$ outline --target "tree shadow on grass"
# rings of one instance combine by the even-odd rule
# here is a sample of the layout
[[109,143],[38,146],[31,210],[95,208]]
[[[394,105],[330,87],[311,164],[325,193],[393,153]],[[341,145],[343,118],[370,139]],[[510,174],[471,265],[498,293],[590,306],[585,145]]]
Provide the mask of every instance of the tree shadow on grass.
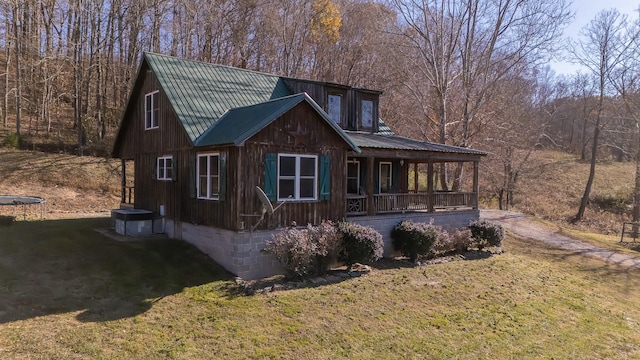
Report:
[[164,297],[182,292],[185,288],[218,282],[214,288],[229,297],[238,296],[238,288],[233,281],[233,276],[196,248],[186,242],[156,237],[127,242],[118,242],[98,233],[93,229],[109,227],[109,219],[75,219],[69,220],[18,222],[8,227],[0,227],[0,324],[40,316],[80,311],[76,318],[81,321],[94,322],[113,320],[136,316],[149,310],[155,302]]
[[640,286],[640,257],[618,252],[608,249],[604,249],[597,247],[590,249],[565,249],[533,239],[518,236],[516,239],[522,246],[516,251],[525,255],[532,254],[536,256],[542,256],[551,261],[576,266],[580,272],[600,276],[608,281],[615,281],[622,285],[634,288]]

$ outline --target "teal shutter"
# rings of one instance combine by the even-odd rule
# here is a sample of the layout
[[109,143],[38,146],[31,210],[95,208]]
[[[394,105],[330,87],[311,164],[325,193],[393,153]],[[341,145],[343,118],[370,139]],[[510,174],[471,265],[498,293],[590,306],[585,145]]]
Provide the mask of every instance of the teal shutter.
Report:
[[264,191],[270,201],[276,201],[277,197],[277,154],[273,153],[265,153],[264,186]]
[[189,192],[190,198],[196,198],[197,196],[196,191],[197,193],[196,181],[198,181],[198,178],[196,173],[197,169],[196,156],[193,152],[188,156],[190,157],[188,169],[189,175]]
[[153,160],[152,171],[152,178],[153,180],[157,180],[158,162],[158,158],[154,158]]
[[322,155],[320,163],[320,200],[329,200],[330,196],[330,160],[329,156]]
[[171,158],[172,166],[172,179],[174,182],[177,178],[177,174],[178,170],[177,165],[177,159],[173,157]]
[[226,191],[227,185],[226,187],[227,179],[227,160],[226,153],[220,153],[219,158],[219,178],[220,176],[219,183],[219,191],[218,198],[221,202],[226,200]]

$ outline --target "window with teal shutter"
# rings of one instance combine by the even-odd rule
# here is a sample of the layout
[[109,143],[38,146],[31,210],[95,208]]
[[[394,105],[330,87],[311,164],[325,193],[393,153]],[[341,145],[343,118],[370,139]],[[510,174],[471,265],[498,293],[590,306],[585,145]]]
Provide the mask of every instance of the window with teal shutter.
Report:
[[329,156],[321,156],[320,169],[320,200],[329,200],[330,196],[330,160]]
[[275,201],[277,197],[277,155],[274,153],[265,153],[264,186],[264,191],[270,201]]

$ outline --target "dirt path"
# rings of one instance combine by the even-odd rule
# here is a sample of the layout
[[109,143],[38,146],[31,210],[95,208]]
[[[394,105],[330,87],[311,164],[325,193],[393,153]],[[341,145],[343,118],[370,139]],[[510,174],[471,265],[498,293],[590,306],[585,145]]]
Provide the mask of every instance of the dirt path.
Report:
[[547,228],[536,222],[531,220],[525,215],[518,213],[495,210],[481,210],[481,218],[500,223],[509,231],[518,236],[526,237],[552,245],[562,249],[594,257],[609,262],[640,269],[640,257],[616,252],[609,249],[602,248],[559,233]]

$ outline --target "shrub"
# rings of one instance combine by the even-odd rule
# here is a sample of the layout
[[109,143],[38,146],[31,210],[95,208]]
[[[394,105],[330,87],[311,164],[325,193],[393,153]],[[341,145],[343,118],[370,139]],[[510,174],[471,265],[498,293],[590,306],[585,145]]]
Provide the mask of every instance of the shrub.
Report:
[[466,252],[472,244],[472,237],[471,232],[468,228],[463,230],[455,230],[450,236],[454,250],[455,252],[460,253]]
[[345,222],[338,223],[338,231],[342,238],[339,253],[339,259],[350,266],[356,263],[361,263],[365,264],[374,262],[380,259],[383,254],[383,244],[382,235],[373,228],[353,223]]
[[472,238],[478,248],[481,249],[487,246],[501,247],[505,235],[504,228],[500,224],[496,224],[483,219],[472,222],[469,226]]
[[266,242],[265,251],[274,255],[281,263],[285,270],[285,275],[289,278],[300,278],[325,274],[335,257],[336,251],[338,246],[339,238],[336,228],[332,222],[324,222],[320,225],[316,226],[308,225],[306,229],[288,228],[283,230],[273,235],[272,239]]
[[411,221],[403,221],[394,227],[391,234],[393,245],[395,250],[399,250],[404,256],[408,256],[411,261],[415,262],[419,256],[427,255],[431,252],[433,244],[437,242],[439,238],[444,236],[441,228],[430,223],[418,223]]
[[310,240],[316,244],[316,252],[314,262],[314,269],[313,273],[317,275],[323,275],[329,270],[331,265],[337,261],[337,256],[341,240],[341,236],[337,228],[336,224],[330,221],[323,221],[320,225],[314,226],[308,225],[306,230]]
[[468,250],[471,244],[471,232],[467,229],[462,230],[456,230],[452,233],[442,232],[433,244],[431,248],[430,255],[433,257],[445,255],[451,253],[462,253]]

